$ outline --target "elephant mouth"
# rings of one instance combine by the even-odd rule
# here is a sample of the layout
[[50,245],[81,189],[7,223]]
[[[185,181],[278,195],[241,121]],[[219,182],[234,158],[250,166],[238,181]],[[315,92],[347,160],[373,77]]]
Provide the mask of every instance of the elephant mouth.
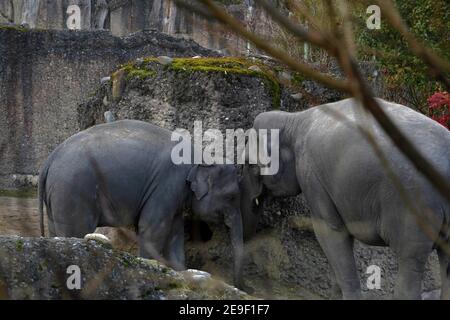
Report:
[[213,231],[209,225],[205,221],[194,219],[190,220],[188,220],[186,224],[189,236],[189,240],[192,242],[197,243],[202,243],[207,242],[211,240],[213,236]]
[[251,209],[253,213],[257,215],[262,214],[264,202],[266,200],[266,196],[265,196],[261,194],[253,199],[251,205]]

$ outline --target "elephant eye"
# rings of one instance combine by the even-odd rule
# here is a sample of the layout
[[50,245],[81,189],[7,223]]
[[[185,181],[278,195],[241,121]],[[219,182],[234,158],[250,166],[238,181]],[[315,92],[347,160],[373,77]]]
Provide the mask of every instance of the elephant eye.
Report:
[[259,168],[256,164],[255,166],[252,166],[251,169],[252,173],[256,175],[259,174]]
[[235,193],[229,193],[225,196],[226,200],[231,201],[235,200],[237,196],[237,194]]

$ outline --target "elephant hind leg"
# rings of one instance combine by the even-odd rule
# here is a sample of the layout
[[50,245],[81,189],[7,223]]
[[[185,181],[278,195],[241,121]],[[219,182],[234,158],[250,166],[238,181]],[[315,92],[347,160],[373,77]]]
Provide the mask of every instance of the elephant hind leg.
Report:
[[310,207],[314,231],[317,239],[326,256],[333,272],[331,276],[333,284],[333,294],[340,294],[335,285],[336,281],[344,299],[362,299],[360,282],[357,270],[353,251],[354,239],[346,227],[333,201],[311,170],[303,175],[304,179],[303,190],[306,199]]
[[[442,285],[441,286],[441,299],[444,300],[450,300],[450,255],[446,253],[444,249],[438,248],[437,252],[438,254],[440,266],[441,280]],[[450,241],[446,241],[445,243],[447,251],[450,250]]]
[[48,236],[51,237],[56,237],[55,225],[53,221],[49,219],[47,224],[48,228]]
[[84,201],[80,200],[78,201],[73,198],[61,198],[53,200],[51,206],[51,215],[52,219],[49,219],[49,232],[51,236],[73,237],[82,238],[87,234],[94,232],[98,224],[100,213],[99,213],[94,201]]
[[[336,230],[327,225],[325,221],[313,218],[313,225],[316,236],[330,264],[334,271],[335,276],[342,293],[343,299],[362,299],[361,293],[360,282],[357,271],[353,251],[353,245],[354,241],[350,234],[344,228]],[[337,291],[335,287],[332,291]]]
[[180,213],[175,218],[173,222],[171,231],[166,243],[164,250],[164,256],[168,262],[171,267],[176,270],[186,270],[185,264],[184,233],[184,222],[182,214]]

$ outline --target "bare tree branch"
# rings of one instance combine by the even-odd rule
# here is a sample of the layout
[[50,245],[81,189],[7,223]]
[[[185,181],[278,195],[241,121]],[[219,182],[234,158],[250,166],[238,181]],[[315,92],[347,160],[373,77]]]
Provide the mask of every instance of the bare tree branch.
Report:
[[[243,27],[238,21],[212,2],[212,0],[198,0],[209,8],[211,14],[215,16],[217,20],[226,25],[239,35],[255,44],[255,46],[276,58],[298,72],[308,71],[305,75],[326,85],[352,95],[361,101],[363,106],[368,110],[402,153],[412,162],[416,169],[424,175],[444,198],[450,203],[450,184],[434,167],[417,149],[410,141],[397,127],[379,105],[377,101],[373,98],[373,93],[363,77],[355,60],[348,53],[343,46],[335,45],[335,50],[329,54],[336,54],[339,62],[351,81],[350,84],[340,85],[336,86],[336,80],[323,75],[318,76],[315,71],[303,64],[299,64],[289,56],[267,44],[266,41],[256,36]],[[329,2],[329,10],[334,11],[333,3]],[[339,43],[339,38],[332,42]]]
[[[208,5],[211,12],[217,20],[226,25],[235,32],[253,43],[258,48],[266,52],[273,57],[281,61],[290,67],[291,69],[301,73],[307,77],[320,82],[332,88],[335,88],[344,92],[350,92],[349,85],[345,81],[333,78],[324,74],[318,72],[306,64],[297,61],[284,52],[270,45],[267,40],[259,37],[246,29],[241,23],[208,0],[207,1],[199,0]],[[181,2],[181,0],[175,0],[177,4]]]
[[326,35],[315,30],[309,30],[298,24],[294,23],[290,20],[285,17],[274,5],[270,3],[266,0],[257,0],[257,4],[258,3],[270,14],[272,19],[283,27],[288,31],[302,40],[311,43],[311,44],[328,50],[332,50],[330,44]]

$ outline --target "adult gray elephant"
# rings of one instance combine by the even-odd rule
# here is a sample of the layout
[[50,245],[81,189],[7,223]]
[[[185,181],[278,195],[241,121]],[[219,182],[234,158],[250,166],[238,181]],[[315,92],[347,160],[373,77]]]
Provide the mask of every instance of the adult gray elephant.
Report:
[[176,142],[171,142],[171,131],[156,126],[145,122],[132,120],[123,120],[92,127],[71,137],[57,147],[44,164],[39,177],[39,197],[42,234],[44,229],[43,222],[43,208],[45,203],[47,211],[49,236],[81,237],[94,231],[97,227],[106,226],[114,227],[135,226],[137,231],[140,255],[145,258],[165,259],[175,269],[185,269],[183,208],[189,207],[201,219],[207,222],[217,223],[223,221],[230,229],[230,235],[234,253],[234,282],[240,288],[244,288],[242,277],[242,259],[243,253],[242,224],[239,204],[240,196],[237,172],[233,165],[175,165],[171,159],[172,148]]
[[[353,253],[353,241],[357,239],[369,245],[389,246],[398,256],[399,269],[394,296],[401,299],[418,299],[421,295],[421,282],[428,255],[437,247],[441,267],[442,287],[441,298],[450,299],[450,259],[441,247],[435,246],[439,239],[449,244],[450,205],[397,149],[371,116],[367,115],[354,99],[347,99],[338,102],[319,106],[302,112],[290,113],[276,111],[259,114],[254,121],[254,129],[279,129],[279,171],[274,175],[260,175],[260,165],[245,165],[242,186],[242,211],[245,230],[253,232],[252,228],[256,223],[255,209],[262,205],[261,195],[282,196],[293,196],[303,192],[312,212],[312,220],[315,234],[331,265],[344,298],[356,299],[361,297],[360,281],[358,276]],[[378,99],[380,106],[412,141],[421,152],[442,174],[445,178],[450,179],[450,132],[439,124],[407,107]],[[413,215],[370,144],[355,126],[357,118],[366,130],[370,130],[396,176],[400,178],[408,196],[414,200],[411,204],[420,215]],[[336,117],[346,116],[347,121],[338,121]]]

